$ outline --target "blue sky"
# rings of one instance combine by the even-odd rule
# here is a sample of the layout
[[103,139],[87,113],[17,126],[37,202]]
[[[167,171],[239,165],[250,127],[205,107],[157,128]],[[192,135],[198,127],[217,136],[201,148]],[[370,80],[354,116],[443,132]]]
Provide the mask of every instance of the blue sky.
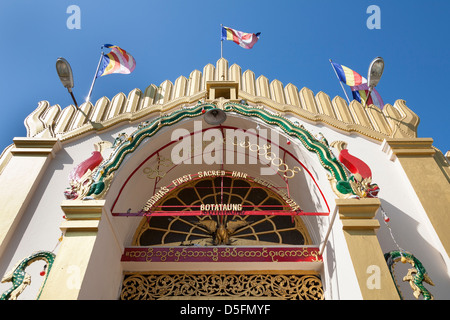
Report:
[[[74,94],[80,104],[86,97],[99,59],[101,44],[110,43],[122,47],[135,57],[137,64],[135,71],[129,75],[112,74],[101,78],[96,82],[91,102],[103,96],[111,98],[119,92],[127,93],[136,87],[143,90],[150,84],[158,85],[167,79],[173,82],[181,75],[188,77],[192,70],[201,70],[208,63],[215,64],[220,57],[220,24],[247,32],[261,32],[261,38],[252,50],[245,50],[230,41],[223,42],[223,53],[230,66],[235,62],[244,70],[251,69],[257,76],[264,75],[271,81],[277,79],[284,84],[292,83],[299,88],[307,87],[315,93],[323,91],[331,97],[338,95],[345,97],[330,64],[329,59],[350,67],[365,76],[369,65],[373,58],[380,56],[385,59],[385,71],[377,88],[385,103],[393,104],[398,99],[404,99],[408,107],[418,114],[421,120],[418,132],[419,137],[433,137],[435,146],[445,153],[450,147],[447,139],[449,132],[449,107],[445,96],[450,68],[450,48],[448,15],[450,11],[450,1],[386,1],[284,0],[272,1],[236,0],[218,1],[214,0],[84,1],[13,0],[0,2],[0,60],[2,64],[0,75],[0,107],[3,115],[0,120],[0,150],[11,144],[13,138],[27,135],[23,120],[36,108],[39,101],[46,100],[52,105],[58,104],[63,108],[72,103],[71,97],[60,82],[55,69],[56,58],[63,57],[70,62],[75,78]],[[370,4],[380,7],[381,29],[369,29],[365,23],[371,15],[366,12]],[[71,4],[80,7],[80,29],[69,29],[66,22],[72,16],[66,10]]]

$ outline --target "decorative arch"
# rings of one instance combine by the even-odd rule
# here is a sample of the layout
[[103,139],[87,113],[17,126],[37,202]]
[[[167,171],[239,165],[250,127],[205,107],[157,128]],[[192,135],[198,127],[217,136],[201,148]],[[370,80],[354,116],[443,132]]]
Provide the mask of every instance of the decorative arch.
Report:
[[[158,148],[153,148],[150,155],[144,157],[140,162],[135,164],[132,171],[127,175],[122,177],[123,182],[117,191],[111,207],[111,212],[113,216],[134,216],[139,215],[136,210],[125,213],[120,209],[120,199],[128,199],[127,194],[132,190],[136,176],[141,173],[149,179],[155,181],[155,189],[157,184],[168,174],[177,169],[182,172],[182,176],[197,176],[197,170],[192,171],[178,168],[184,163],[176,164],[172,163],[164,154],[176,142],[176,139]],[[276,145],[284,156],[279,155],[271,158],[280,162],[273,165],[275,172],[275,176],[283,181],[288,185],[287,181],[295,177],[297,173],[303,171],[305,179],[308,179],[310,186],[314,188],[320,202],[318,210],[324,211],[319,215],[327,215],[331,212],[326,198],[318,183],[309,169],[291,152],[281,145]],[[224,144],[228,141],[222,131],[231,129],[233,131],[240,129],[234,126],[229,126],[221,125],[202,129],[202,133],[206,133],[209,130],[221,129],[224,140]],[[254,148],[259,146],[248,142],[243,149],[248,149],[248,156],[255,158],[261,155]],[[264,185],[271,184],[278,184],[274,181],[268,181],[257,175],[252,178],[249,174],[249,179]],[[255,139],[259,139],[259,143],[272,145],[274,142],[266,137],[249,131],[250,133],[255,135]],[[185,181],[174,184],[170,178],[164,186],[166,190],[172,190],[175,186],[181,187]],[[204,151],[199,149],[198,154],[193,151],[190,155],[190,161]],[[193,130],[183,137],[183,139],[201,132]],[[228,171],[233,169],[222,166],[222,170]],[[155,163],[150,167],[146,167],[150,161]],[[180,181],[181,176],[172,177]],[[267,166],[272,165],[273,161],[265,165]],[[146,211],[145,207],[140,211]],[[152,214],[156,213],[152,209]],[[156,188],[153,192],[157,193]],[[290,161],[289,165],[285,164]],[[302,210],[306,209],[302,206]],[[304,211],[301,215],[305,215]],[[317,215],[316,211],[313,215]],[[266,156],[270,154],[269,151]]]
[[[294,139],[298,140],[308,151],[315,153],[323,168],[328,172],[330,181],[334,192],[341,198],[347,198],[358,194],[352,184],[354,178],[347,175],[345,166],[337,159],[330,150],[326,139],[319,140],[303,127],[293,123],[288,119],[278,114],[274,114],[268,111],[258,107],[252,107],[242,103],[230,102],[226,102],[221,105],[221,109],[226,112],[230,112],[239,114],[245,117],[257,117],[265,123],[276,126]],[[142,123],[135,132],[128,137],[117,138],[114,144],[115,148],[108,159],[101,164],[94,172],[92,176],[92,180],[87,195],[97,199],[103,198],[109,188],[115,173],[120,167],[124,160],[125,156],[134,152],[144,140],[156,134],[161,128],[175,124],[186,118],[190,118],[201,117],[206,111],[219,107],[214,103],[211,102],[205,103],[200,102],[194,107],[185,108],[175,111],[170,114],[159,117],[153,120]]]

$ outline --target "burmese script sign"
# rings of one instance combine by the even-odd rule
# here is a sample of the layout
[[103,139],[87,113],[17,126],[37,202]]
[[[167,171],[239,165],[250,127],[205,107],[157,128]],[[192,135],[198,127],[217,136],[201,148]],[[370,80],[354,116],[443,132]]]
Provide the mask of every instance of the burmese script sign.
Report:
[[126,248],[122,256],[121,261],[128,262],[318,262],[323,260],[319,253],[319,248],[309,247],[282,247],[276,246],[274,247],[146,247]]

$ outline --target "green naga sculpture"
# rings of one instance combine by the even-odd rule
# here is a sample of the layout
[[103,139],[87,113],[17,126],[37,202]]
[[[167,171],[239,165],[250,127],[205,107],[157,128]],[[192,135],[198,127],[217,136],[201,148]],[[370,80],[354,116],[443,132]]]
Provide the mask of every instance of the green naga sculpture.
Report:
[[422,293],[424,300],[432,300],[434,299],[433,295],[429,292],[423,284],[425,282],[433,286],[435,286],[431,279],[428,275],[426,270],[421,263],[415,256],[408,252],[395,250],[387,253],[384,256],[393,279],[396,284],[399,295],[403,299],[402,295],[397,285],[394,275],[394,266],[399,260],[403,263],[407,262],[412,265],[413,268],[408,269],[407,275],[403,277],[403,281],[408,281],[410,285],[413,290],[413,294],[417,300]]
[[45,251],[38,251],[20,261],[14,268],[5,274],[1,281],[2,283],[7,282],[12,282],[13,286],[7,290],[0,296],[0,300],[17,300],[17,298],[23,291],[31,282],[31,276],[24,271],[30,264],[39,260],[43,260],[47,262],[47,271],[45,275],[45,278],[39,291],[37,299],[39,299],[42,289],[44,286],[52,266],[55,258],[55,254],[51,252]]

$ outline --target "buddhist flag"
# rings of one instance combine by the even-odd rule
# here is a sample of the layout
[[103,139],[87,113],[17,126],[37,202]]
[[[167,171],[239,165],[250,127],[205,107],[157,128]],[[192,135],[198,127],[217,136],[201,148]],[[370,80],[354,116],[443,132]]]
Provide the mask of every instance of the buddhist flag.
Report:
[[339,80],[350,86],[355,86],[363,84],[362,80],[362,76],[358,74],[358,73],[347,67],[336,63],[335,62],[331,62],[338,76]]
[[258,40],[261,33],[259,32],[255,34],[256,33],[247,33],[240,31],[227,27],[222,26],[222,35],[221,40],[230,40],[241,46],[243,48],[247,49],[251,49]]
[[367,80],[363,77],[363,82],[361,85],[357,86],[353,86],[351,87],[352,93],[354,99],[361,103],[363,102],[364,100],[366,105],[370,105],[372,104],[376,106],[381,109],[383,109],[384,105],[384,103],[380,95],[376,89],[374,88],[371,93],[369,97],[368,96],[369,89],[367,84]]
[[111,49],[110,53],[104,54],[96,76],[97,77],[103,76],[115,73],[124,74],[129,74],[135,69],[136,63],[134,58],[127,52],[123,49],[115,45],[105,44],[104,47]]
[[361,103],[365,102],[366,106],[372,104],[376,106],[381,109],[384,107],[384,103],[379,93],[374,88],[368,98],[369,87],[367,83],[367,79],[361,76],[361,75],[349,68],[331,61],[332,66],[333,66],[340,81],[350,86],[352,93],[354,99]]

